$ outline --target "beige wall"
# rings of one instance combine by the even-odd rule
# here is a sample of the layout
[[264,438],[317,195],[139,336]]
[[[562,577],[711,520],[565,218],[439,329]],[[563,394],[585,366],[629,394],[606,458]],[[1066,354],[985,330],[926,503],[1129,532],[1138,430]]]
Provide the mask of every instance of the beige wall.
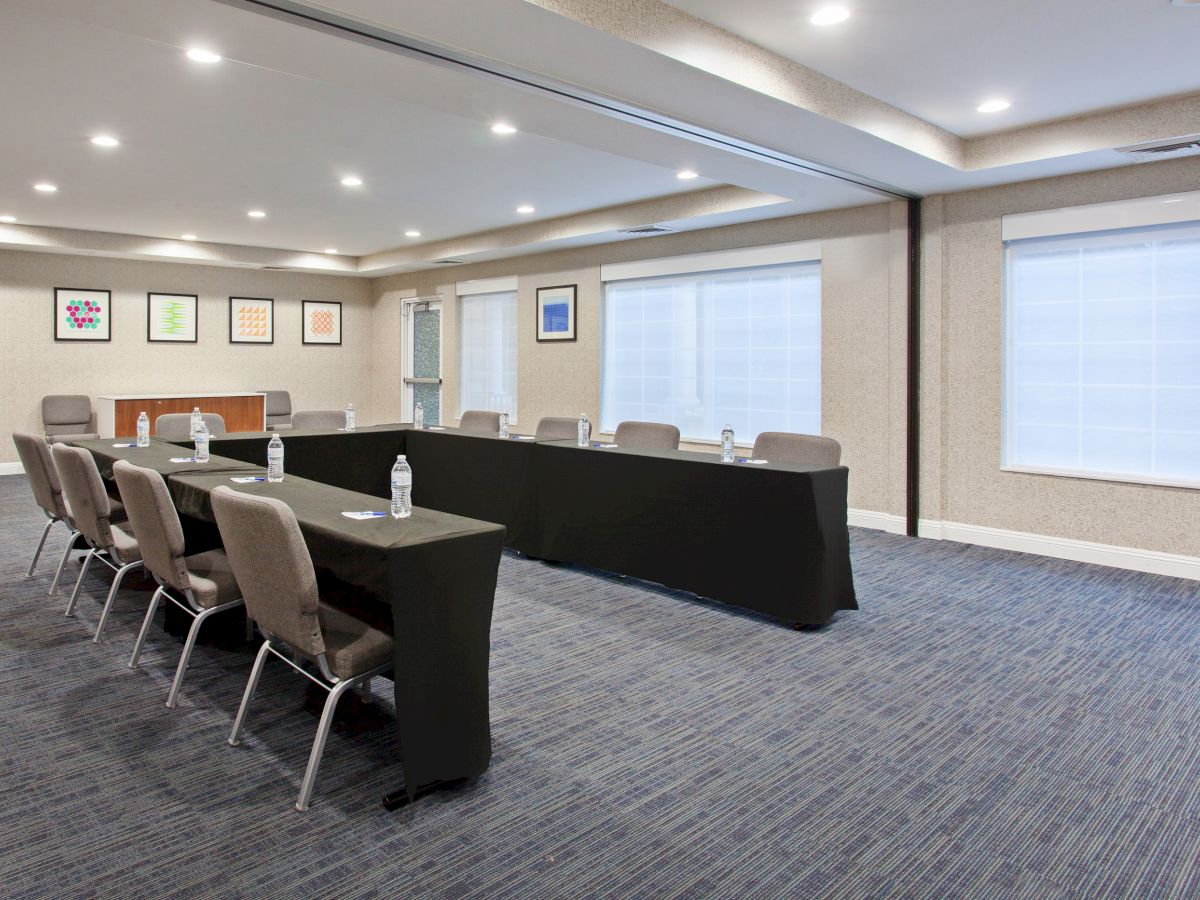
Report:
[[[367,279],[24,252],[0,251],[0,308],[5,326],[0,331],[0,432],[41,431],[40,402],[43,395],[58,393],[91,394],[217,390],[241,391],[280,387],[291,391],[295,409],[338,408],[354,401],[364,423],[372,421],[373,296]],[[111,343],[55,343],[52,328],[53,287],[58,286],[112,290],[113,310]],[[147,343],[146,294],[149,290],[198,294],[198,342],[194,344]],[[228,297],[232,294],[275,298],[275,343],[271,345],[231,345],[228,340]],[[343,344],[339,347],[301,345],[301,305],[303,298],[343,302]],[[0,463],[16,460],[15,448],[7,437],[0,445]]]
[[[423,296],[438,293],[443,299],[443,419],[458,416],[458,323],[455,281],[514,275],[518,277],[518,403],[520,428],[531,430],[542,416],[587,414],[598,422],[600,403],[602,264],[647,258],[812,239],[822,240],[823,342],[823,431],[843,443],[844,460],[851,470],[850,502],[853,507],[897,513],[903,511],[905,281],[903,204],[883,204],[525,257],[380,279],[376,285],[376,358],[400,359],[400,333],[394,326],[400,291]],[[578,340],[572,343],[536,343],[534,332],[536,291],[539,286],[578,284]],[[377,413],[384,418],[399,416],[401,400],[399,372],[388,369],[376,387]]]
[[1001,217],[1007,214],[1195,190],[1200,184],[1200,158],[1186,158],[947,195],[929,200],[925,235],[924,346],[926,353],[922,410],[925,440],[922,517],[1196,556],[1200,556],[1200,495],[1194,490],[1000,471],[1001,433],[1001,337],[1002,269]]

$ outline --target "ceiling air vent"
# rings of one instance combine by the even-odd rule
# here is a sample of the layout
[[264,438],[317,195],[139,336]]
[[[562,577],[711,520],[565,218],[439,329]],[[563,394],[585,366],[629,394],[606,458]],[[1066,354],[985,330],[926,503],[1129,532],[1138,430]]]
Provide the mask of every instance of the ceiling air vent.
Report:
[[441,259],[432,261],[436,265],[443,265],[447,266],[452,265],[463,265],[467,261],[459,259]]
[[626,229],[621,229],[619,233],[636,236],[640,236],[662,234],[672,233],[673,229],[658,225],[647,225]]
[[286,266],[263,265],[258,267],[260,270],[275,271],[290,271],[294,268]]
[[1195,155],[1200,155],[1200,133],[1187,136],[1179,137],[1116,148],[1118,152],[1126,155],[1139,162],[1144,162]]

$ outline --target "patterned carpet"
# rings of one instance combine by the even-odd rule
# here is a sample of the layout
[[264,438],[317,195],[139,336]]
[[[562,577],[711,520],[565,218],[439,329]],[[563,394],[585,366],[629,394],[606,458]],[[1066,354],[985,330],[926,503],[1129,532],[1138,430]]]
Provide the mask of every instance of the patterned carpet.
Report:
[[89,642],[108,579],[91,577],[75,619],[64,618],[65,599],[44,596],[55,562],[47,557],[32,580],[22,577],[41,526],[23,477],[0,477],[0,588],[4,619],[0,648],[4,765],[0,767],[0,883],[4,896],[443,897],[1196,897],[1200,889],[1200,604],[1195,583],[958,545],[855,530],[854,559],[861,606],[820,631],[800,633],[645,584],[508,556],[502,561],[493,635],[493,766],[480,781],[389,814],[379,796],[399,786],[388,682],[376,680],[373,703],[352,703],[332,734],[310,813],[291,810],[317,719],[305,683],[278,663],[268,666],[241,748],[223,743],[252,659],[238,647],[200,646],[177,712],[163,706],[180,643],[155,625],[140,671],[124,667],[149,591],[124,590],[102,645]]

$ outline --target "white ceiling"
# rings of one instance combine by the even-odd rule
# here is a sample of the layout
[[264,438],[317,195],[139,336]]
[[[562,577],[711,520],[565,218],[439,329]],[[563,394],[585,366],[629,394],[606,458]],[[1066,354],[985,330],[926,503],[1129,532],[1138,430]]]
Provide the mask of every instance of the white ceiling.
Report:
[[[959,135],[968,136],[1173,95],[1200,90],[1200,6],[1176,7],[1166,0],[786,0],[669,0],[669,4]],[[852,11],[850,19],[836,26],[816,27],[807,20],[815,8],[836,3]],[[993,97],[1007,97],[1014,105],[1004,113],[985,115],[975,111],[980,102]]]

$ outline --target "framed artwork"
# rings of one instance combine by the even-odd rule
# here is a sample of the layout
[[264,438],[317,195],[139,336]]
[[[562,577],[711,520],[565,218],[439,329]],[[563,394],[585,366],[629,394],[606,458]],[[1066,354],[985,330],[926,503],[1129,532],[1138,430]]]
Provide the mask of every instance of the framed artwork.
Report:
[[539,342],[576,341],[576,316],[577,284],[537,288],[537,303],[536,340]]
[[266,344],[273,344],[273,299],[229,296],[229,343]]
[[197,295],[152,292],[147,294],[148,317],[147,338],[149,342],[197,342]]
[[302,301],[303,321],[302,344],[340,345],[342,333],[341,320],[341,302]]
[[54,332],[56,341],[111,341],[111,292],[106,290],[54,288]]

